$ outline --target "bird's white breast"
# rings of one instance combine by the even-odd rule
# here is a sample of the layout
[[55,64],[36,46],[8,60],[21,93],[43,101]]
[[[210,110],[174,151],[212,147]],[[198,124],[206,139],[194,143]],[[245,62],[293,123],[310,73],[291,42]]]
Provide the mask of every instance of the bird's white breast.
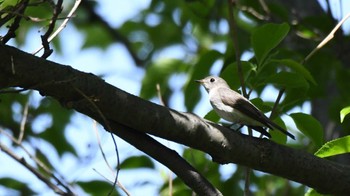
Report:
[[228,121],[241,124],[257,126],[261,126],[261,123],[257,122],[256,120],[252,119],[247,116],[243,114],[239,111],[230,106],[223,103],[218,93],[217,95],[215,92],[216,89],[212,89],[212,90],[213,91],[209,92],[209,96],[210,102],[213,108],[218,115],[222,118]]

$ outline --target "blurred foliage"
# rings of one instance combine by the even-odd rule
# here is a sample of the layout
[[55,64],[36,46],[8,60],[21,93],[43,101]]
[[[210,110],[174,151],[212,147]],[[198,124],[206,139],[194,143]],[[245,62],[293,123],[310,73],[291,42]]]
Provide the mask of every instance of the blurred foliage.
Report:
[[[193,81],[211,74],[217,74],[224,78],[234,89],[239,89],[241,85],[237,68],[238,63],[234,52],[239,52],[245,59],[240,63],[243,70],[243,79],[248,91],[253,92],[259,97],[269,87],[279,90],[285,90],[284,95],[276,110],[277,116],[285,115],[291,117],[298,130],[291,130],[297,137],[296,142],[286,144],[286,138],[280,137],[272,133],[275,141],[314,153],[319,148],[317,155],[330,156],[347,153],[348,137],[335,138],[349,134],[350,119],[343,117],[349,113],[348,109],[343,111],[340,125],[339,112],[350,104],[349,61],[349,35],[340,30],[332,41],[325,46],[304,64],[303,60],[330,31],[335,26],[336,22],[332,15],[322,10],[317,0],[309,1],[307,5],[299,6],[297,2],[290,7],[286,1],[266,1],[266,8],[258,2],[264,1],[242,0],[233,8],[234,18],[237,25],[237,31],[239,51],[235,48],[229,33],[228,8],[227,1],[221,0],[152,0],[147,8],[117,28],[109,25],[108,19],[99,15],[96,9],[102,1],[83,1],[70,23],[86,38],[82,50],[92,47],[105,49],[115,43],[120,43],[125,45],[137,65],[146,71],[141,86],[140,96],[145,99],[157,98],[156,84],[160,84],[163,101],[168,105],[173,93],[169,80],[175,75],[183,75],[187,78],[182,89],[185,97],[184,104],[188,111],[193,112],[201,99],[200,86]],[[65,137],[64,132],[72,117],[73,112],[62,108],[57,102],[49,98],[40,98],[39,104],[34,103],[32,99],[39,99],[37,95],[30,92],[0,94],[0,128],[18,139],[24,109],[28,104],[28,114],[23,141],[34,148],[35,156],[54,172],[55,168],[44,152],[35,149],[35,139],[42,140],[54,146],[56,151],[51,153],[62,156],[67,152],[80,159],[71,142]],[[225,179],[218,164],[212,162],[210,158],[202,152],[191,149],[184,149],[183,156],[225,195],[243,195],[245,168],[231,165],[236,168],[232,175]],[[13,39],[14,43],[20,48],[28,41],[29,31],[34,30],[44,34],[50,23],[53,8],[52,1],[30,1]],[[254,195],[300,195],[305,193],[306,187],[275,176],[253,171],[251,175],[251,190]],[[2,0],[0,6],[1,40],[5,35],[17,16],[18,4],[26,1]],[[110,190],[111,184],[100,181],[73,182],[87,193],[93,195],[106,195]],[[122,163],[121,168],[128,169],[146,168],[156,170],[152,160],[146,156],[127,157]],[[19,192],[23,195],[35,194],[27,185],[19,181],[14,177],[0,179],[0,185]],[[172,182],[172,195],[192,195],[191,191],[185,186],[181,180],[175,177]],[[257,98],[252,101],[264,112],[270,112],[274,103]],[[164,57],[158,54],[173,47],[181,48],[181,57],[175,58]],[[306,103],[310,103],[313,116],[303,113],[291,113],[292,109],[299,108]],[[42,117],[50,122],[43,130],[36,130],[32,123]],[[64,45],[58,36],[53,43],[56,52],[64,51]],[[60,17],[64,18],[75,1],[64,1],[64,9]],[[164,184],[159,188],[160,195],[167,195],[169,191],[168,179],[164,179]],[[218,123],[219,117],[211,111],[204,117]],[[285,125],[281,118],[275,118],[278,124]],[[11,146],[14,150],[17,146],[12,142]],[[268,96],[276,99],[277,94]],[[336,139],[322,146],[324,142]],[[59,20],[56,27],[63,21]]]

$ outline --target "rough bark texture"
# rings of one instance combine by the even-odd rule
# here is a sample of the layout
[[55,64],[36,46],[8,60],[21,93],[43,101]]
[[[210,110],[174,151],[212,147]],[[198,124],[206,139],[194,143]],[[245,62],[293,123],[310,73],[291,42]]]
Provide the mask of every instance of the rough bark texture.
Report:
[[[92,74],[80,72],[69,67],[38,58],[14,48],[6,46],[0,46],[0,88],[13,87],[19,87],[37,90],[44,96],[50,96],[57,100],[64,106],[75,110],[93,118],[102,124],[106,129],[114,133],[140,149],[151,151],[144,142],[148,136],[146,134],[150,134],[180,143],[206,152],[212,156],[214,160],[220,163],[236,163],[292,180],[316,189],[319,193],[344,195],[350,192],[350,167],[327,160],[319,158],[305,152],[277,144],[269,140],[249,137],[203,120],[194,114],[180,112],[163,107],[141,99],[110,85]],[[174,154],[169,151],[162,155],[165,159],[163,163],[168,167],[174,169],[173,163],[166,158],[172,158]],[[175,169],[179,177],[191,174],[190,169],[184,170],[182,174],[180,169]],[[221,194],[213,188],[208,188],[214,193]],[[152,145],[153,151],[152,156],[157,156]],[[201,177],[196,174],[192,178]],[[188,178],[183,181],[188,182]],[[192,187],[196,185],[188,185]]]

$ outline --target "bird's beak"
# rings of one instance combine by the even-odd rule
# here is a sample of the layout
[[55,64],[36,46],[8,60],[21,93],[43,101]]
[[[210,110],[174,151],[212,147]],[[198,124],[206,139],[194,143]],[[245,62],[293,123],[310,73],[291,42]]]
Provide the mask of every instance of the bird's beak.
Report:
[[202,80],[195,80],[195,82],[202,84],[205,82]]

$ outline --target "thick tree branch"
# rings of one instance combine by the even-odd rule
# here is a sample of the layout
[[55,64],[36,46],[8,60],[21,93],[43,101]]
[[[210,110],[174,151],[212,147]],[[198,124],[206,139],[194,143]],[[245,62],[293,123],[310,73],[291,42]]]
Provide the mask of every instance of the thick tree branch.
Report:
[[112,127],[117,128],[112,132],[120,137],[140,150],[149,155],[158,161],[166,166],[176,174],[190,187],[199,195],[222,195],[219,190],[218,190],[212,185],[194,168],[188,163],[175,151],[169,149],[145,133],[139,132],[130,128],[117,123],[112,123]]
[[[91,100],[95,103],[110,123],[111,131],[134,145],[140,145],[135,138],[133,142],[120,134],[123,132],[133,134],[138,133],[131,130],[123,129],[126,127],[140,132],[147,133],[183,144],[206,152],[212,156],[215,161],[222,163],[235,163],[247,166],[251,168],[283,177],[309,186],[324,194],[346,194],[350,192],[350,167],[317,157],[308,153],[277,144],[269,140],[246,136],[212,123],[207,122],[193,114],[175,111],[141,99],[110,85],[94,75],[78,71],[73,68],[38,58],[14,48],[7,46],[0,46],[0,89],[13,86],[37,90],[43,95],[53,97],[66,107],[74,109],[95,119],[106,127],[98,112],[91,105]],[[91,99],[89,102],[74,89],[78,89]],[[164,163],[169,169],[172,164]]]

